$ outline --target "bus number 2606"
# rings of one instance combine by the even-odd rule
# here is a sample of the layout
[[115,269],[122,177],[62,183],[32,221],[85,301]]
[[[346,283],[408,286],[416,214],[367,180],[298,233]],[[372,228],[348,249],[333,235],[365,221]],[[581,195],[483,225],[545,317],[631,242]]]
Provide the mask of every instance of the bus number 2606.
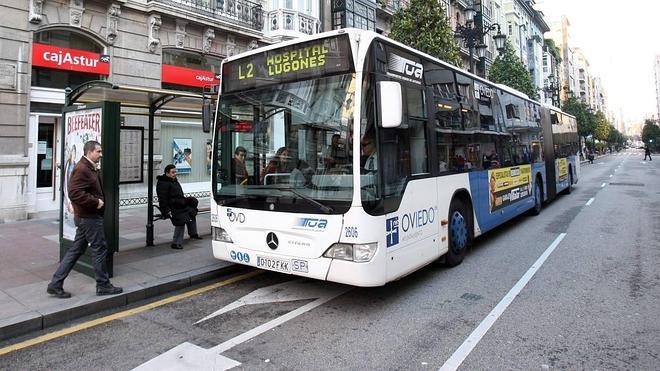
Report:
[[345,237],[350,238],[357,238],[358,236],[358,231],[357,227],[345,227]]

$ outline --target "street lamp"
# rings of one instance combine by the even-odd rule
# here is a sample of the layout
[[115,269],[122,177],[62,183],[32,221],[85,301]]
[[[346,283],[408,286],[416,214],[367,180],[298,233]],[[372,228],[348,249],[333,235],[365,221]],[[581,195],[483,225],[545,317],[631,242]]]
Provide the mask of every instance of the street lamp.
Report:
[[482,29],[475,27],[475,18],[482,13],[473,8],[473,4],[471,1],[465,12],[466,25],[457,25],[454,35],[457,43],[469,49],[469,71],[475,74],[473,55],[475,49],[480,60],[483,61],[485,57],[487,46],[484,42],[483,37],[491,31],[497,30],[497,34],[493,36],[497,50],[501,53],[503,52],[506,36],[501,33],[501,29],[499,24],[495,23]]
[[548,79],[548,84],[542,89],[546,94],[550,96],[552,105],[559,108],[559,81],[555,81],[554,75],[550,75],[546,78]]

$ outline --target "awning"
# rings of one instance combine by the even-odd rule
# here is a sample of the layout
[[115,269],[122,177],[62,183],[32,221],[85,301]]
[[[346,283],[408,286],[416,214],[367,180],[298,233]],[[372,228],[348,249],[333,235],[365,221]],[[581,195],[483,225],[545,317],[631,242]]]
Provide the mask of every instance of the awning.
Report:
[[190,92],[112,84],[106,81],[91,81],[74,88],[67,96],[67,105],[82,103],[89,103],[101,101],[113,101],[121,103],[122,114],[131,115],[148,115],[152,109],[155,116],[201,118],[203,95]]

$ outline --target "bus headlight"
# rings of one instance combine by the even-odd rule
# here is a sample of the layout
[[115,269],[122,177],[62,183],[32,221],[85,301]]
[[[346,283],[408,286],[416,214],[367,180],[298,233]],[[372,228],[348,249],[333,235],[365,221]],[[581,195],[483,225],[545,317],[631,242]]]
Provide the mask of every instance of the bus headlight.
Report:
[[369,262],[375,254],[377,249],[377,243],[361,244],[355,244],[335,243],[322,255],[325,257],[351,261],[362,263],[363,262]]
[[223,242],[229,243],[233,243],[233,242],[229,235],[223,228],[217,227],[212,227],[212,232],[213,240]]

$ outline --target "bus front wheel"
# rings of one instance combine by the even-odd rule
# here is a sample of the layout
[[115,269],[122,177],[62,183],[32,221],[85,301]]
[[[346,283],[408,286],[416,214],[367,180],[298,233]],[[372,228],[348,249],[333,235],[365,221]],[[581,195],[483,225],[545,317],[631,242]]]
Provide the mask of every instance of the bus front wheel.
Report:
[[470,236],[469,227],[470,229],[469,208],[460,200],[456,199],[451,202],[450,208],[448,228],[449,246],[448,252],[445,256],[445,265],[451,267],[458,265],[463,261],[470,243]]
[[567,188],[565,190],[565,194],[567,194],[568,195],[572,193],[573,180],[573,172],[571,167],[569,167],[569,184]]

